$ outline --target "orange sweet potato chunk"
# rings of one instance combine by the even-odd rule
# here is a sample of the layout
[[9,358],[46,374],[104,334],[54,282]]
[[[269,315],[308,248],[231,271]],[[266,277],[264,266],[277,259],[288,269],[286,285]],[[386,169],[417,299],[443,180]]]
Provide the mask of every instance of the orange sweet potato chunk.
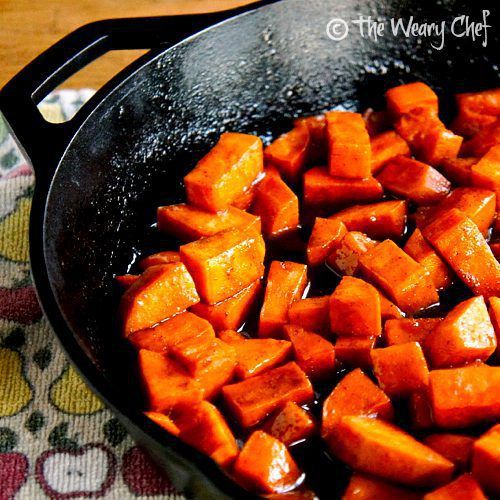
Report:
[[288,311],[288,323],[299,326],[307,330],[319,333],[325,333],[329,332],[329,296],[323,296],[321,297],[313,297],[295,301],[291,305]]
[[347,232],[346,227],[342,221],[327,219],[316,217],[307,248],[307,261],[309,266],[318,266],[324,263],[327,257],[340,242]]
[[438,113],[438,98],[434,91],[429,86],[422,82],[413,82],[390,88],[385,94],[388,111],[395,117],[409,112],[416,108],[427,108],[436,114]]
[[177,315],[167,320],[160,323],[154,327],[138,331],[131,334],[128,339],[136,349],[145,349],[156,352],[168,354],[173,346],[188,339],[211,340],[215,339],[215,333],[213,328],[209,322],[202,318],[190,312],[186,312]]
[[500,144],[500,117],[492,124],[484,128],[463,144],[461,151],[461,155],[466,155],[479,157],[484,155],[494,146]]
[[310,139],[307,157],[307,162],[313,164],[324,164],[327,157],[326,123],[325,115],[316,115],[314,116],[304,117],[296,119],[294,122],[295,127],[304,127],[308,129]]
[[423,235],[427,240],[455,272],[476,295],[492,296],[500,294],[500,264],[495,258],[482,234],[475,223],[459,210],[453,209],[448,211],[422,230]]
[[448,180],[455,184],[462,185],[466,185],[470,184],[471,174],[471,166],[478,162],[478,158],[472,157],[460,158],[444,158],[439,167],[439,169]]
[[380,336],[381,332],[381,318],[380,299],[379,292],[370,284],[360,279],[348,276],[344,276],[330,297],[330,321],[331,331],[340,336],[345,335],[376,336]]
[[304,203],[306,207],[325,212],[331,211],[353,203],[368,202],[380,200],[383,195],[383,189],[379,181],[372,177],[368,177],[364,179],[351,179],[339,177],[331,177],[326,167],[314,167],[306,172],[303,177],[304,189]]
[[255,195],[251,210],[254,214],[260,216],[262,223],[262,232],[268,238],[277,237],[284,233],[296,230],[299,223],[299,203],[296,195],[281,178],[277,172],[273,169],[268,168],[264,179],[257,186]]
[[144,258],[139,261],[139,266],[141,270],[144,270],[155,265],[170,264],[168,263],[180,262],[180,254],[176,251],[163,251],[148,256]]
[[182,262],[149,267],[125,292],[121,300],[121,311],[124,335],[127,336],[136,331],[153,326],[163,320],[185,310],[192,305],[200,301],[192,277]]
[[359,268],[362,274],[371,282],[378,286],[406,313],[414,313],[440,301],[435,286],[429,273],[424,267],[409,256],[391,240],[386,240],[359,257]]
[[177,404],[183,403],[187,403],[191,404],[204,398],[204,390],[196,380],[176,362],[163,354],[141,349],[138,354],[139,371],[146,396],[148,407],[151,411],[160,412],[168,411]]
[[264,425],[263,430],[283,443],[287,446],[310,437],[316,432],[316,425],[309,413],[293,402],[288,402],[277,414],[271,417]]
[[285,445],[275,438],[262,431],[255,431],[248,439],[235,462],[233,472],[239,483],[251,490],[260,493],[280,493],[292,489],[301,479],[302,474]]
[[331,252],[326,261],[331,268],[341,274],[350,276],[354,275],[357,270],[360,256],[378,244],[378,241],[373,240],[361,232],[355,231],[349,231],[344,237],[338,246]]
[[265,245],[262,237],[254,232],[248,232],[233,228],[220,232],[213,236],[201,239],[184,245],[180,247],[181,260],[190,271],[202,300],[210,304],[214,304],[233,296],[263,276],[264,268],[263,263],[265,251]]
[[264,156],[265,160],[276,167],[282,176],[290,182],[295,183],[299,180],[305,166],[310,148],[310,136],[308,127],[295,127],[288,132],[283,134],[266,147],[264,151]]
[[191,311],[210,322],[214,329],[218,331],[229,329],[236,330],[240,328],[244,323],[257,302],[262,290],[261,279],[254,282],[250,285],[234,295],[222,301],[212,305],[200,302],[191,307]]
[[296,363],[290,362],[285,365],[268,371],[264,373],[247,379],[241,382],[223,387],[222,392],[227,407],[231,413],[243,427],[251,427],[255,425],[285,403],[290,401],[301,404],[310,402],[314,395],[310,381]]
[[500,206],[500,145],[496,145],[491,148],[480,160],[471,167],[471,180],[473,185],[479,187],[490,190],[496,193],[497,201],[497,207]]
[[425,341],[426,350],[433,368],[443,368],[464,365],[477,360],[485,361],[495,352],[497,344],[495,332],[489,317],[487,308],[483,297],[479,296],[467,300],[457,305],[430,334]]
[[444,290],[452,284],[453,276],[449,268],[427,242],[418,228],[416,228],[402,249],[417,262],[421,264],[429,273],[433,281],[437,290]]
[[469,468],[472,454],[472,450],[474,442],[474,438],[461,434],[444,433],[440,434],[433,434],[426,436],[423,440],[424,444],[425,444],[449,460],[454,463],[457,471],[464,471]]
[[473,447],[472,464],[472,471],[474,476],[484,489],[495,498],[500,494],[500,426],[496,425],[477,440],[475,442]]
[[159,230],[187,242],[214,235],[221,231],[235,227],[241,227],[245,230],[250,230],[254,228],[258,232],[260,232],[260,220],[256,217],[242,210],[232,207],[227,208],[226,210],[213,213],[197,207],[182,203],[182,204],[163,206],[159,207],[157,211],[157,224]]
[[344,416],[365,416],[376,417],[388,420],[392,420],[394,416],[394,411],[390,400],[386,394],[375,384],[358,368],[345,375],[343,379],[336,385],[329,396],[324,401],[322,413],[322,425],[321,434],[325,439],[334,431]]
[[318,334],[308,331],[296,325],[285,325],[283,329],[284,337],[291,341],[296,362],[311,380],[319,380],[328,378],[334,375],[335,371],[335,348],[331,343]]
[[262,142],[259,137],[238,133],[223,133],[218,142],[198,163],[194,169],[184,177],[187,197],[189,203],[214,212],[228,208],[250,189],[263,170],[263,149]]
[[235,370],[235,375],[241,379],[245,379],[263,372],[280,364],[288,358],[292,350],[292,346],[290,342],[285,340],[267,339],[259,339],[247,338],[232,330],[219,331],[219,338],[226,343],[232,346],[236,353],[237,364]]
[[305,265],[287,261],[282,262],[278,261],[273,261],[270,266],[269,271],[264,299],[259,318],[259,328],[258,333],[260,337],[271,337],[280,335],[282,326],[288,322],[288,309],[293,302],[301,298],[308,282],[307,273],[307,266]]
[[387,131],[370,138],[372,155],[371,166],[371,170],[373,175],[379,172],[386,163],[397,156],[410,156],[410,150],[408,145],[405,140],[393,131]]
[[434,425],[434,421],[431,406],[429,399],[429,393],[428,388],[426,390],[415,392],[410,395],[408,399],[408,405],[410,420],[412,428],[419,430],[428,429],[432,428]]
[[445,484],[451,480],[454,467],[452,463],[431,449],[419,442],[396,426],[378,419],[355,416],[344,416],[338,424],[336,432],[330,433],[329,442],[330,448],[335,455],[349,466],[359,471],[371,474],[398,483],[414,487],[433,487]]
[[377,178],[385,189],[397,195],[408,199],[418,204],[432,204],[437,202],[447,195],[450,190],[451,184],[441,173],[429,165],[416,160],[401,156],[391,159],[384,168]]
[[388,346],[398,345],[410,342],[419,342],[422,346],[428,336],[442,320],[442,318],[401,318],[399,319],[390,319],[385,322],[384,327],[384,338]]
[[402,344],[394,345],[389,347],[376,349],[372,350],[371,354],[373,366],[373,370],[381,388],[391,397],[403,397],[426,388],[428,384],[429,372],[427,365],[421,346],[416,342],[409,342]]
[[487,500],[487,498],[484,494],[476,481],[471,474],[463,474],[452,482],[444,486],[424,495],[423,500],[456,500],[461,498],[465,500]]
[[140,276],[141,275],[131,274],[126,274],[124,275],[117,275],[115,276],[115,280],[118,285],[124,289],[126,289],[130,287]]
[[365,205],[356,205],[342,210],[329,217],[330,220],[344,223],[348,231],[359,231],[374,239],[397,239],[401,237],[405,231],[407,214],[407,205],[405,201],[399,200],[393,200]]
[[403,318],[405,315],[394,303],[389,300],[379,291],[380,300],[381,304],[381,311],[382,321],[385,321],[389,319],[396,319]]
[[372,367],[371,355],[371,351],[374,347],[377,337],[344,336],[340,336],[335,343],[335,353],[337,361],[341,363],[342,365],[356,368],[369,369]]
[[374,477],[358,473],[354,473],[351,478],[346,490],[342,498],[344,500],[420,500],[422,495],[392,484]]
[[143,412],[146,416],[159,426],[171,434],[177,437],[180,432],[179,428],[177,426],[169,416],[165,414],[157,412]]
[[465,367],[450,369],[431,370],[429,379],[430,386],[430,399],[433,413],[436,424],[443,428],[463,428],[483,422],[500,418],[500,367],[493,367],[485,365],[471,365]]
[[328,166],[330,175],[340,177],[353,179],[360,178],[366,178],[371,176],[371,149],[369,136],[366,130],[365,124],[361,115],[357,113],[338,111],[326,112],[326,122],[328,146]]
[[500,297],[489,297],[489,313],[491,322],[494,328],[497,340],[497,344],[496,359],[500,360]]

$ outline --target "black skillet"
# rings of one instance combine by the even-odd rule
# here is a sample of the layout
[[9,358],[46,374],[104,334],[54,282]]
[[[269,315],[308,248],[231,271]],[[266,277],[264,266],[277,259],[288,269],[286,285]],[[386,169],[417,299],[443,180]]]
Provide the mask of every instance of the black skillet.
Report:
[[[476,2],[445,0],[438,2],[387,0],[285,0],[271,5],[225,13],[168,18],[122,19],[89,24],[66,37],[22,70],[0,93],[0,109],[36,171],[36,185],[30,223],[31,264],[38,294],[46,314],[69,357],[94,391],[111,407],[136,439],[164,466],[176,486],[190,496],[209,498],[244,498],[246,494],[199,453],[162,432],[142,416],[134,387],[135,374],[115,325],[116,295],[113,290],[113,275],[124,273],[139,253],[165,247],[169,242],[156,239],[148,228],[154,220],[155,206],[183,199],[181,179],[225,129],[259,134],[266,139],[287,127],[294,116],[319,112],[340,105],[355,110],[378,105],[385,89],[401,82],[424,80],[442,95],[445,115],[451,108],[451,96],[457,91],[478,90],[499,85],[499,28],[496,7]],[[45,122],[35,105],[70,74],[110,49],[153,48],[148,54],[126,69],[96,94],[70,122],[58,125]],[[482,9],[490,10],[487,47],[466,37],[456,39],[448,32],[443,50],[432,49],[430,43],[439,44],[439,39],[393,37],[389,31],[376,42],[362,37],[351,22],[348,37],[335,42],[326,35],[326,25],[333,17],[350,21],[361,15],[385,19],[414,17],[415,22],[450,21],[457,15],[470,15],[472,20],[482,20]],[[302,460],[321,496],[331,498],[338,496],[347,475],[319,450]],[[192,34],[243,11],[249,11],[188,38]]]

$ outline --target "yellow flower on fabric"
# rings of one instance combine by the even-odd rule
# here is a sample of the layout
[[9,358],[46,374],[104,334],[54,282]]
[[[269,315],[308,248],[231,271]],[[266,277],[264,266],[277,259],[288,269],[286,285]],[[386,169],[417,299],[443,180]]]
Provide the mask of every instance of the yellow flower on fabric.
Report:
[[15,415],[23,409],[31,401],[32,395],[32,390],[24,375],[23,368],[23,360],[18,352],[5,348],[0,348],[0,417]]
[[0,255],[10,260],[25,262],[29,260],[28,230],[29,224],[29,217],[31,205],[31,198],[21,198],[18,202],[15,210],[4,218],[0,223]]

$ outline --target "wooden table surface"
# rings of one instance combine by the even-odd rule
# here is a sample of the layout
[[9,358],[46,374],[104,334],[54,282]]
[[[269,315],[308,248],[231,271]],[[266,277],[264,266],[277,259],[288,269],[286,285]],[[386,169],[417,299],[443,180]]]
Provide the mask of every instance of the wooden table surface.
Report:
[[[41,52],[67,34],[82,25],[92,21],[109,18],[151,16],[206,12],[225,9],[249,3],[249,0],[97,0],[39,0],[35,2],[31,0],[0,0],[0,88],[21,69]],[[107,54],[78,73],[62,84],[61,88],[99,88],[115,74],[144,51],[116,51]]]

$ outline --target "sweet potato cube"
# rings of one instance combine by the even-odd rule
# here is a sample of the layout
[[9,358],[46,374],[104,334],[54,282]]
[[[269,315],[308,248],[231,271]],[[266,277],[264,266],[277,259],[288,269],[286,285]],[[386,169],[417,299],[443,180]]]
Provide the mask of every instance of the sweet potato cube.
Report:
[[480,160],[471,167],[471,180],[473,185],[479,187],[490,190],[496,193],[497,201],[497,208],[500,207],[500,145],[496,145],[491,148]]
[[500,294],[500,264],[495,258],[482,234],[475,223],[459,210],[453,209],[448,211],[422,230],[423,235],[426,239],[472,291],[475,295],[494,296]]
[[234,436],[226,421],[218,409],[212,404],[207,401],[201,401],[192,405],[180,405],[174,408],[173,414],[176,425],[179,427],[180,431],[179,435],[180,439],[208,456],[222,467],[229,467],[234,461],[239,453],[239,449]]
[[291,341],[296,362],[311,380],[321,380],[333,376],[335,369],[335,348],[331,343],[319,335],[313,332],[307,331],[299,326],[293,325],[285,325],[283,329],[284,337]]
[[308,158],[310,139],[309,129],[306,127],[294,127],[293,129],[274,140],[270,145],[265,148],[264,153],[265,160],[275,166],[283,177],[292,183],[296,183],[300,178]]
[[428,447],[419,442],[396,426],[378,419],[356,416],[345,416],[338,422],[336,431],[330,434],[329,439],[330,448],[335,455],[349,466],[359,471],[371,474],[398,483],[414,487],[433,487],[445,484],[451,480],[454,467],[452,463]]
[[180,262],[180,254],[176,251],[163,251],[148,256],[141,259],[138,264],[141,270],[144,270],[155,265],[169,264],[170,263]]
[[400,397],[407,396],[414,392],[422,390],[428,386],[429,372],[427,365],[421,346],[416,342],[409,342],[404,344],[394,345],[389,347],[376,349],[372,350],[371,354],[373,365],[373,370],[381,388],[391,397]]
[[193,241],[203,237],[212,236],[223,230],[236,227],[241,227],[245,230],[249,230],[253,228],[260,233],[260,221],[257,217],[237,208],[230,207],[223,211],[213,213],[197,207],[182,203],[182,204],[163,206],[159,207],[157,211],[157,224],[159,230],[186,242]]
[[484,494],[476,481],[471,474],[463,474],[452,482],[433,491],[424,495],[423,500],[457,500],[461,499],[466,500],[487,500],[487,498]]
[[494,146],[500,144],[500,118],[495,121],[495,122],[481,130],[469,140],[464,143],[461,150],[461,155],[466,155],[480,157],[484,155]]
[[124,289],[128,289],[140,276],[141,275],[131,274],[127,274],[123,275],[117,275],[115,276],[115,280],[118,285]]
[[334,210],[353,203],[368,202],[380,200],[383,195],[383,189],[379,181],[372,177],[361,179],[351,179],[330,176],[328,170],[323,167],[316,167],[307,171],[303,176],[304,190],[304,203],[306,207],[327,212]]
[[460,434],[443,433],[441,434],[433,434],[429,435],[423,439],[424,444],[425,444],[455,464],[456,470],[461,472],[468,469],[471,459],[474,440],[472,437]]
[[278,408],[290,401],[300,404],[310,402],[314,395],[310,381],[296,363],[290,362],[283,366],[268,371],[235,384],[225,386],[222,390],[224,399],[227,407],[237,420],[244,427],[252,427]]
[[309,413],[293,402],[288,402],[277,414],[271,417],[264,425],[263,430],[280,441],[288,446],[294,443],[311,437],[316,432],[316,425]]
[[496,425],[474,442],[472,457],[472,471],[474,476],[484,489],[496,497],[500,494],[500,426]]
[[430,386],[430,399],[433,413],[436,424],[443,428],[463,428],[486,421],[500,418],[500,367],[493,367],[485,365],[471,365],[465,367],[450,369],[431,370],[429,378]]
[[322,413],[322,427],[321,434],[325,439],[334,430],[344,416],[365,416],[376,417],[392,421],[394,414],[393,408],[390,400],[386,394],[376,385],[358,368],[347,374],[334,388],[331,393],[324,402]]
[[489,311],[490,319],[495,331],[497,342],[496,358],[500,360],[500,298],[496,297],[489,297]]
[[144,412],[145,416],[146,416],[155,423],[162,428],[171,434],[176,436],[181,432],[177,426],[169,416],[162,413],[156,412]]
[[416,500],[421,500],[421,495],[417,493],[402,488],[374,477],[357,473],[354,473],[351,478],[346,490],[341,500]]
[[380,299],[379,292],[370,284],[360,279],[348,276],[345,276],[330,297],[330,319],[331,331],[340,336],[345,335],[376,336],[380,336],[381,332],[381,318]]
[[148,405],[148,409],[158,412],[168,411],[177,404],[185,402],[191,404],[204,398],[204,390],[196,380],[176,362],[163,354],[141,349],[138,354],[139,371],[145,392]]
[[399,196],[406,198],[418,204],[430,204],[435,203],[442,199],[450,190],[451,184],[444,176],[431,166],[416,160],[401,156],[393,159],[387,164],[377,178],[384,188]]
[[292,489],[298,482],[302,475],[295,462],[283,443],[263,431],[255,431],[248,439],[240,453],[234,465],[233,472],[239,483],[251,490],[260,493],[280,493]]
[[238,133],[225,133],[220,136],[218,143],[201,159],[193,170],[184,177],[188,202],[193,205],[215,212],[228,208],[249,190],[263,170],[263,149],[262,142],[259,137]]
[[484,298],[479,296],[467,300],[459,304],[446,316],[426,339],[425,346],[433,368],[443,368],[464,365],[476,360],[485,361],[494,353],[497,345],[495,332],[490,320]]
[[306,330],[313,331],[317,333],[322,333],[329,332],[330,327],[329,316],[329,296],[324,296],[320,297],[313,297],[295,301],[291,305],[288,311],[288,323],[299,326]]
[[215,334],[214,329],[208,321],[190,312],[186,312],[177,315],[151,328],[140,330],[131,334],[128,339],[136,349],[145,349],[156,352],[168,354],[173,346],[188,339],[207,340],[215,340]]
[[263,263],[265,251],[265,245],[261,236],[253,232],[245,232],[238,229],[228,229],[213,236],[201,239],[181,246],[180,251],[182,261],[190,271],[202,300],[211,305],[233,296],[263,276],[264,268]]
[[372,367],[371,352],[375,344],[377,337],[344,336],[340,336],[335,343],[335,353],[337,361],[341,363],[342,365],[356,368],[369,369]]
[[326,123],[325,115],[317,115],[313,116],[299,118],[294,121],[294,127],[304,127],[308,129],[310,139],[308,149],[307,162],[313,164],[324,164],[327,157]]
[[410,156],[410,150],[408,145],[405,140],[393,131],[387,131],[375,136],[370,139],[372,155],[371,164],[371,171],[373,175],[380,171],[385,164],[390,160],[398,156]]
[[478,162],[478,158],[472,157],[460,158],[445,158],[439,166],[439,169],[448,180],[455,184],[462,185],[466,185],[470,184],[471,174],[471,166]]
[[399,200],[388,201],[365,205],[355,205],[345,209],[329,217],[329,220],[343,222],[349,231],[359,231],[374,239],[396,239],[401,237],[405,230],[406,225],[407,205],[405,201]]
[[416,392],[411,394],[408,399],[408,407],[411,424],[413,428],[418,430],[429,429],[434,426],[434,421],[431,406],[429,399],[429,393],[428,388],[425,390]]
[[424,267],[409,256],[391,240],[386,240],[359,257],[359,268],[362,274],[371,282],[378,286],[406,313],[414,313],[440,301],[439,297],[429,273]]
[[452,284],[453,276],[448,267],[439,256],[427,242],[418,228],[416,228],[402,249],[417,262],[421,264],[429,273],[435,285],[436,289],[441,290],[445,289]]
[[434,91],[429,86],[422,82],[412,82],[414,83],[405,84],[390,88],[385,94],[388,111],[395,117],[407,113],[416,108],[427,108],[436,114],[438,113],[438,98]]
[[380,300],[381,304],[381,314],[383,322],[389,319],[396,319],[403,318],[405,315],[394,303],[389,300],[379,291]]
[[273,261],[270,265],[263,305],[260,313],[258,333],[260,337],[266,337],[279,336],[283,325],[287,323],[288,319],[288,309],[293,302],[301,298],[307,284],[307,266],[289,261]]
[[340,242],[347,232],[346,227],[343,222],[337,220],[333,220],[316,217],[307,248],[307,261],[309,266],[318,266],[324,263],[327,257]]
[[275,170],[271,169],[267,169],[265,178],[261,181],[257,187],[251,211],[256,215],[260,216],[262,223],[262,232],[268,238],[278,237],[280,234],[297,229],[299,222],[299,206],[298,199],[294,192],[290,189]]
[[410,342],[419,342],[422,346],[428,336],[442,320],[442,318],[401,318],[399,319],[390,319],[385,322],[384,327],[384,338],[388,346],[403,344]]
[[127,336],[136,331],[153,326],[159,322],[183,311],[200,300],[192,278],[185,265],[180,263],[149,267],[125,292],[121,300],[121,312],[123,320],[123,327],[124,335]]
[[241,379],[245,379],[263,372],[280,364],[287,359],[292,350],[292,346],[290,342],[285,340],[247,338],[236,332],[231,330],[224,330],[219,333],[219,338],[226,343],[232,346],[236,353],[237,364],[235,370],[235,375]]
[[341,274],[350,276],[354,275],[358,267],[359,257],[378,244],[379,243],[360,232],[356,231],[350,231],[343,238],[337,248],[335,248],[327,258],[326,263],[333,269]]
[[216,331],[228,329],[238,330],[246,320],[249,314],[254,307],[262,290],[261,279],[254,282],[250,285],[234,295],[222,301],[212,305],[200,302],[191,307],[191,311],[210,322]]

